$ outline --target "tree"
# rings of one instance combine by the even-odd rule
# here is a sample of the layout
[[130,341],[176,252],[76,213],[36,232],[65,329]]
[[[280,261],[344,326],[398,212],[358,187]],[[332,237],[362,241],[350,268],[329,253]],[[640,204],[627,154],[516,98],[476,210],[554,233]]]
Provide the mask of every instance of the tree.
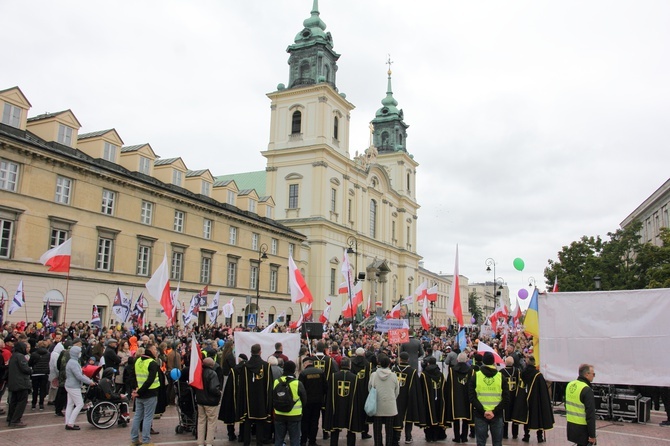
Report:
[[473,290],[469,293],[468,298],[468,308],[469,312],[475,319],[477,323],[483,322],[483,314],[481,309],[478,304],[479,298],[476,291]]
[[608,233],[609,240],[603,242],[599,236],[593,237],[584,236],[578,241],[573,242],[568,246],[564,246],[558,254],[558,261],[548,260],[549,265],[544,272],[547,284],[553,284],[555,278],[558,277],[560,291],[588,291],[595,290],[594,276],[600,276],[602,284],[601,288],[607,290],[623,290],[664,287],[670,287],[670,230],[663,227],[661,237],[664,245],[660,247],[640,241],[641,222],[636,222],[627,227]]

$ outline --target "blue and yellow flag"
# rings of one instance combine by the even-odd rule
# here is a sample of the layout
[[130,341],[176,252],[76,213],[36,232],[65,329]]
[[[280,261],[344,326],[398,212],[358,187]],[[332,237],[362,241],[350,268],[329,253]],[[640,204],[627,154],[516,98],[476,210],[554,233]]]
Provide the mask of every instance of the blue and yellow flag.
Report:
[[529,308],[527,309],[524,321],[525,331],[529,333],[533,336],[533,355],[536,361],[536,365],[539,369],[540,362],[539,337],[539,316],[538,305],[539,293],[537,288],[535,288],[530,301]]

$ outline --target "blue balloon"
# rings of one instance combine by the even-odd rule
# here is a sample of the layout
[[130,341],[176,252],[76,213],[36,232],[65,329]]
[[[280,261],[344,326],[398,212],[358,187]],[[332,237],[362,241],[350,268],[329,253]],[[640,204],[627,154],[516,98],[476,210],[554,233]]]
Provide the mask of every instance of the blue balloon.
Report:
[[220,348],[224,346],[224,341],[220,339],[218,341],[218,347]]
[[173,368],[170,372],[170,376],[173,381],[177,381],[180,379],[181,375],[181,370],[177,368]]

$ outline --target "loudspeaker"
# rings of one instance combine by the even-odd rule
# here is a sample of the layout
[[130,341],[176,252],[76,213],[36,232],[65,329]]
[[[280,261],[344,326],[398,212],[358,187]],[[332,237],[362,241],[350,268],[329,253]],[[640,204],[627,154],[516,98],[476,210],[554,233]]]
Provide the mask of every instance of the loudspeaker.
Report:
[[302,338],[306,338],[308,334],[310,339],[321,339],[323,334],[323,325],[318,322],[306,322],[308,323],[303,323],[302,328]]

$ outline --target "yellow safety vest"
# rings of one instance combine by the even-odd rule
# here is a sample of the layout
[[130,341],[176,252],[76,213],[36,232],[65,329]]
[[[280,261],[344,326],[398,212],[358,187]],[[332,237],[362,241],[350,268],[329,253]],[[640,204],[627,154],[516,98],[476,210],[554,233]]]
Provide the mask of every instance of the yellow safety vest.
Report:
[[566,417],[567,422],[580,425],[587,425],[585,407],[580,398],[581,393],[584,388],[589,386],[581,380],[575,380],[567,384],[565,397]]
[[[145,359],[141,357],[135,361],[135,371],[138,387],[142,387],[148,378],[149,374],[149,364],[155,360],[149,358]],[[149,387],[150,390],[159,388],[160,383],[157,375],[153,382]]]
[[482,404],[485,411],[493,410],[502,400],[502,377],[500,373],[496,373],[492,378],[487,377],[479,370],[476,374],[476,391],[478,399]]
[[[287,412],[282,412],[275,409],[275,414],[285,416],[296,416],[302,414],[302,403],[299,397],[298,391],[298,387],[299,381],[296,379],[292,379],[288,383],[292,393],[295,403],[291,411]],[[274,381],[273,388],[277,386],[281,380],[286,380],[286,377],[280,377]]]

